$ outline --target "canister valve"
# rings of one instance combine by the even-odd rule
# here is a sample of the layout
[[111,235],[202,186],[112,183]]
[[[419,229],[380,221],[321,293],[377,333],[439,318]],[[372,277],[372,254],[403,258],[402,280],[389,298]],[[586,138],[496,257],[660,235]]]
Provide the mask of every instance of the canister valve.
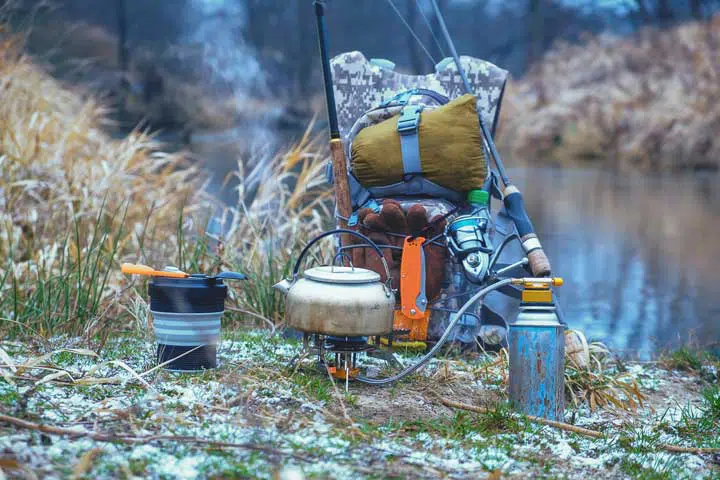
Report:
[[523,288],[521,300],[525,303],[552,303],[553,300],[551,287],[557,287],[561,286],[565,283],[561,277],[541,277],[537,278],[521,278],[513,279],[511,283],[514,285],[521,285]]

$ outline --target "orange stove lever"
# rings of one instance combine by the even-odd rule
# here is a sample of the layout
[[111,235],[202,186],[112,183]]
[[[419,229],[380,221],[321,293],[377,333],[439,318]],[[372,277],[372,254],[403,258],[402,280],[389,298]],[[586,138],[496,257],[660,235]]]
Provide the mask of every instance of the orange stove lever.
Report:
[[401,311],[407,317],[413,319],[419,319],[424,317],[428,302],[425,290],[425,256],[423,246],[426,239],[423,237],[406,237],[403,248],[401,260],[400,292],[401,296]]

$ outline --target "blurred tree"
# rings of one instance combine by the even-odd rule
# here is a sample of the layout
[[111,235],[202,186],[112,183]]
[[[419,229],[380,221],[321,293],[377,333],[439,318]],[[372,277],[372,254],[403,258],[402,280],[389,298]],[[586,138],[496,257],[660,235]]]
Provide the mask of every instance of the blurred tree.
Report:
[[674,16],[673,12],[670,6],[669,0],[657,0],[657,16],[658,20],[662,23],[667,23],[671,22]]
[[526,67],[528,67],[538,59],[543,49],[544,38],[543,27],[543,13],[542,8],[543,0],[528,0],[528,15],[527,13],[528,23],[529,41],[527,47],[527,56]]
[[278,36],[282,31],[278,28],[280,23],[279,14],[282,7],[281,2],[264,0],[245,0],[247,16],[247,22],[246,29],[248,41],[257,48],[261,49],[266,45],[273,42],[270,36]]
[[292,56],[298,64],[296,81],[297,91],[301,99],[306,99],[314,89],[312,84],[314,69],[314,64],[313,60],[317,55],[317,45],[315,37],[315,20],[314,11],[310,6],[306,0],[295,0],[295,6],[296,12],[295,17],[296,21],[294,49],[296,53]]
[[689,1],[691,13],[693,17],[693,18],[698,19],[702,18],[701,10],[701,6],[702,2],[699,0],[691,0]]
[[[301,99],[318,90],[317,46],[315,37],[312,0],[124,0],[52,0],[57,6],[52,12],[44,14],[41,24],[57,28],[63,21],[82,22],[103,27],[111,50],[104,57],[128,63],[131,52],[136,62],[140,57],[136,47],[152,54],[165,51],[169,45],[186,42],[190,32],[208,22],[211,33],[217,19],[198,14],[199,5],[210,5],[220,12],[237,12],[223,22],[236,38],[239,50],[249,45],[249,55],[254,55],[266,74],[271,93]],[[641,26],[658,25],[709,16],[720,7],[719,0],[437,0],[460,53],[486,58],[520,76],[557,41],[581,41],[582,33],[607,31],[624,35]],[[387,58],[397,63],[399,69],[418,73],[430,71],[432,66],[419,42],[409,33],[386,0],[328,0],[327,18],[331,54],[360,49],[368,58]],[[393,0],[405,19],[413,28],[435,60],[441,60],[445,46],[429,0]],[[193,69],[179,58],[172,66],[184,72]],[[41,0],[14,0],[30,7],[38,5]],[[115,34],[128,51],[116,47],[112,38]],[[127,12],[123,21],[119,14],[121,10]]]
[[706,14],[716,12],[720,6],[720,2],[716,0],[626,0],[620,2],[629,12],[628,16],[635,26],[639,27],[647,25],[656,25],[665,26],[675,22],[691,19],[700,20],[705,18]]
[[128,69],[127,35],[127,17],[126,0],[116,0],[117,29],[118,39],[118,64],[123,76],[123,86],[126,86],[127,78],[124,77],[127,75]]
[[[435,15],[432,15],[432,19],[430,24],[431,34],[434,38],[434,54],[436,58],[441,59],[445,56],[444,52],[445,48],[443,45],[443,41],[441,38],[441,31],[438,19]],[[447,0],[436,0],[438,5],[439,10],[443,13],[444,17],[447,12]],[[476,4],[478,9],[484,9],[486,3],[478,1]]]
[[[411,66],[413,73],[418,74],[424,70],[424,62],[422,56],[421,58],[420,46],[418,42],[410,31],[408,31],[407,36],[410,55]],[[407,22],[410,28],[417,31],[417,7],[416,0],[407,0]]]

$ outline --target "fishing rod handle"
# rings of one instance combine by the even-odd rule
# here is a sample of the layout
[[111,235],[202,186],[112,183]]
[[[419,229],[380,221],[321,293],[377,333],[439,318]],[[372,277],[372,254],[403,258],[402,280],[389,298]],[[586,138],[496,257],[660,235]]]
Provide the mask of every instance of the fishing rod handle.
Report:
[[[541,246],[526,253],[529,263],[530,268],[534,276],[539,277],[545,277],[550,276],[552,272],[549,260]],[[526,248],[526,241],[530,241],[535,240],[539,246],[539,242],[536,235],[532,233],[532,236],[523,241],[523,248]]]
[[[347,170],[345,153],[343,144],[340,139],[330,139],[330,150],[333,173],[333,179],[337,212],[339,217],[338,221],[340,228],[347,228],[347,220],[352,214],[352,208],[349,183]],[[343,244],[349,244],[347,236],[343,236]]]
[[542,277],[549,276],[552,272],[550,263],[535,232],[534,227],[527,214],[522,195],[518,188],[513,185],[509,185],[504,189],[503,196],[503,200],[507,214],[513,221],[515,225],[532,272],[535,277]]
[[[338,219],[338,227],[347,228],[347,220],[352,214],[352,207],[344,147],[340,137],[335,99],[332,81],[332,75],[329,54],[327,32],[324,16],[324,3],[320,0],[315,0],[314,4],[317,23],[317,29],[318,41],[321,59],[329,127],[330,131],[330,151],[333,176],[334,189]],[[341,243],[348,246],[351,242],[351,238],[344,233],[341,237]]]

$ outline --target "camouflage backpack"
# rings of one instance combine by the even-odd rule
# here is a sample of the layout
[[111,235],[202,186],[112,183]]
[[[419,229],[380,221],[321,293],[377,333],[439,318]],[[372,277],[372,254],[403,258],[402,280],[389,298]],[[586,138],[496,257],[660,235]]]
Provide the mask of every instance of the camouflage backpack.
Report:
[[[368,187],[359,181],[352,167],[352,142],[363,129],[380,123],[398,115],[401,123],[417,128],[417,123],[413,124],[413,117],[420,110],[427,112],[447,104],[464,94],[462,81],[452,58],[446,58],[436,66],[436,72],[428,75],[408,75],[395,72],[393,63],[386,60],[373,59],[369,61],[358,51],[337,55],[331,61],[339,127],[345,145],[353,206],[355,210],[375,198],[386,198],[416,196],[440,198],[455,203],[461,201],[463,192],[453,191],[429,181],[420,175],[410,177],[393,185]],[[477,98],[476,108],[480,113],[486,126],[494,133],[508,72],[486,61],[471,57],[463,56],[461,62]],[[403,142],[408,138],[403,134]]]
[[[397,199],[405,212],[414,204],[421,203],[426,209],[429,217],[451,214],[462,200],[462,192],[452,191],[427,182],[420,176],[414,176],[396,184],[377,187],[362,185],[352,168],[352,142],[363,129],[381,123],[401,113],[406,106],[417,106],[426,111],[434,110],[465,94],[461,77],[452,58],[446,58],[436,66],[436,72],[428,75],[406,75],[394,71],[394,64],[386,60],[369,60],[361,53],[356,51],[338,55],[331,60],[331,65],[337,108],[339,128],[345,146],[353,209],[356,213],[363,206],[379,210],[378,203],[385,199]],[[489,130],[494,134],[501,102],[508,73],[489,62],[463,55],[461,62],[476,96],[476,108]],[[463,295],[476,289],[465,281],[457,263],[448,257],[445,268],[442,299],[434,303],[436,308],[431,314],[428,338],[437,338],[446,328],[452,311],[457,311]],[[469,340],[478,326],[469,326],[465,329],[460,326],[460,336],[464,330]],[[349,222],[352,226],[357,220],[355,213]],[[481,306],[478,305],[475,315],[479,319]],[[333,174],[329,163],[329,177]]]

